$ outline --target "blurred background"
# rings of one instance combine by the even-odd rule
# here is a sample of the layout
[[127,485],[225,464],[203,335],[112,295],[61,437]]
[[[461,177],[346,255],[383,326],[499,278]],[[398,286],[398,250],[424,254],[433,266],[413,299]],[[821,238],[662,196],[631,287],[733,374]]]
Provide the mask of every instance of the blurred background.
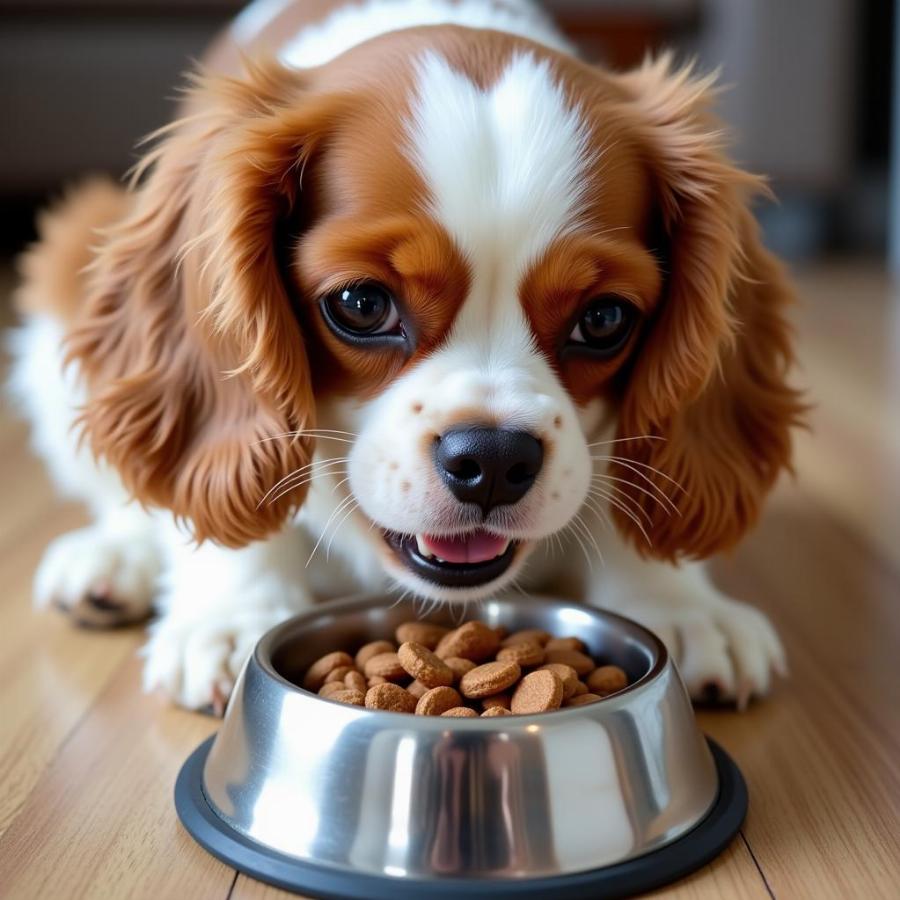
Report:
[[[795,261],[810,261],[827,254],[882,256],[887,246],[893,8],[892,0],[546,0],[545,4],[590,57],[624,67],[638,63],[647,49],[673,45],[686,57],[695,55],[705,70],[720,68],[728,89],[719,107],[735,133],[735,155],[744,165],[770,176],[781,204],[760,210],[770,246]],[[2,249],[8,253],[30,238],[34,204],[86,170],[121,174],[134,160],[137,139],[170,119],[174,86],[192,58],[199,57],[210,38],[244,4],[235,0],[0,0],[0,186]]]

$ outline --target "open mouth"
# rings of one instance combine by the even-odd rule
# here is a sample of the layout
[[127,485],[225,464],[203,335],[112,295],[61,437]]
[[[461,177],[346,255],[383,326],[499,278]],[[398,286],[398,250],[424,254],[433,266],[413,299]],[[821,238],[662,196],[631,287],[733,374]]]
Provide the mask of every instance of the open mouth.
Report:
[[514,559],[517,544],[507,539],[480,530],[456,537],[440,537],[426,534],[408,535],[386,532],[385,539],[402,562],[415,574],[423,579],[446,587],[467,588],[486,584],[498,578],[506,572]]

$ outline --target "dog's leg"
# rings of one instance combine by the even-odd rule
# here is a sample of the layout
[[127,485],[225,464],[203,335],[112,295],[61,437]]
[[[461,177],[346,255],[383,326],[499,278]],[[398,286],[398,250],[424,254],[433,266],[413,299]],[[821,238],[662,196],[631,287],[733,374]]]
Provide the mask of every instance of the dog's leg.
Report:
[[264,632],[310,605],[304,566],[310,550],[300,530],[291,526],[269,540],[234,550],[208,543],[197,547],[172,527],[166,528],[166,564],[159,604],[163,617],[151,627],[151,637],[145,648],[144,687],[148,690],[161,690],[183,707],[198,709],[209,707],[220,713],[246,658]]
[[83,400],[75,371],[63,372],[60,344],[64,329],[52,315],[32,315],[10,338],[13,366],[9,385],[12,395],[32,427],[32,446],[43,459],[60,492],[85,504],[93,514],[94,524],[60,536],[50,543],[36,572],[34,591],[36,606],[56,606],[70,615],[76,623],[96,627],[110,627],[139,621],[149,616],[160,566],[159,554],[154,537],[154,525],[149,515],[130,500],[115,473],[95,460],[73,432],[73,421]]
[[658,634],[672,653],[692,698],[702,701],[715,700],[735,701],[742,709],[752,696],[760,696],[769,692],[773,673],[784,675],[786,671],[785,654],[776,632],[766,616],[755,608],[725,596],[711,582],[702,563],[686,563],[677,567],[643,559],[616,538],[603,548],[606,566],[595,570],[588,593],[591,603],[635,619]]

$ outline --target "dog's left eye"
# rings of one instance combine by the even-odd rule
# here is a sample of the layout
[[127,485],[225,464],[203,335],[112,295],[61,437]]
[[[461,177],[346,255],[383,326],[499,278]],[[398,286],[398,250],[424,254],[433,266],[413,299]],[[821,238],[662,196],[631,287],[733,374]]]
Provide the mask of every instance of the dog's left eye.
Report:
[[334,329],[356,338],[385,335],[397,332],[400,326],[400,317],[395,301],[386,287],[374,282],[367,282],[336,291],[324,297],[322,303],[326,318]]
[[616,353],[624,346],[634,327],[638,317],[637,311],[631,302],[615,294],[606,294],[593,299],[584,310],[569,337],[569,344],[584,347],[596,353],[606,356]]

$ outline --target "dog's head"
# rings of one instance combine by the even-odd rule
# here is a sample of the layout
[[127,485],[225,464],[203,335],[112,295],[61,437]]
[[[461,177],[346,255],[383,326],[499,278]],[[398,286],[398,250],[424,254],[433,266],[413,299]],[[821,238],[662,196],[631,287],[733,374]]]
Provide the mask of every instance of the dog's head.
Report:
[[204,537],[235,546],[265,537],[296,512],[317,477],[345,501],[335,512],[365,518],[365,533],[395,580],[428,597],[478,597],[513,578],[535,544],[577,524],[582,508],[610,510],[618,529],[645,553],[668,559],[705,556],[733,543],[756,518],[761,499],[789,458],[789,432],[800,406],[784,379],[791,355],[782,309],[790,295],[779,267],[761,246],[747,203],[760,184],[727,162],[705,108],[710,85],[660,60],[626,76],[608,74],[518,38],[446,28],[413,30],[376,39],[315,70],[292,71],[273,65],[254,66],[243,80],[202,80],[192,98],[195,113],[176,124],[153,153],[132,214],[109,235],[94,266],[91,299],[70,344],[91,386],[83,421],[95,451],[115,464],[138,499],[172,509]]

